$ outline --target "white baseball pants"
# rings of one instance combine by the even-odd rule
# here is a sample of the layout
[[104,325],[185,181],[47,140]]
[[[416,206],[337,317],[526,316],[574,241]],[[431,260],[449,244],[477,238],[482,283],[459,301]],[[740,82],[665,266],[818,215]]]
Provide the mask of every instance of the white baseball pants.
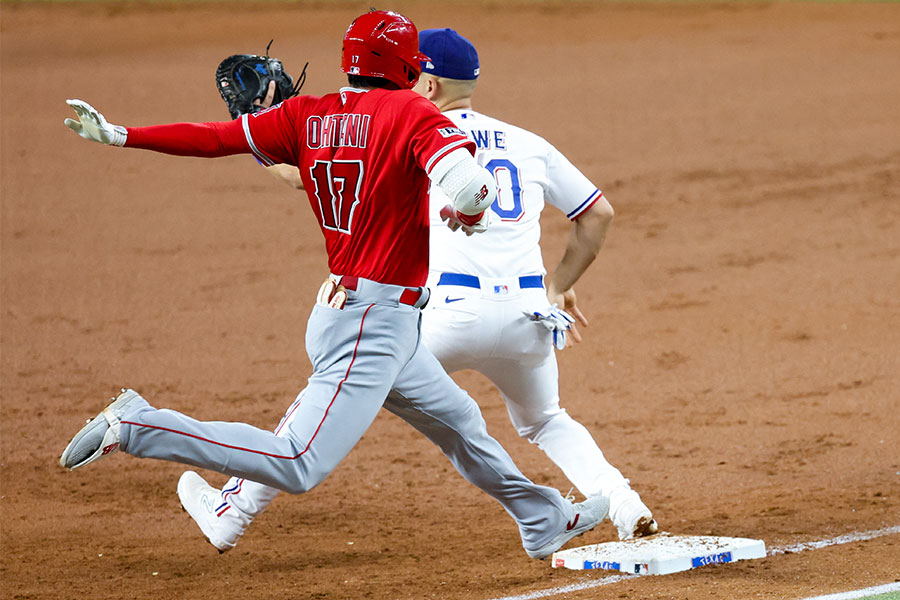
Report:
[[541,325],[530,320],[523,314],[546,308],[549,304],[540,275],[499,279],[481,278],[468,275],[432,273],[427,286],[432,290],[431,300],[423,312],[422,338],[425,344],[449,373],[465,369],[477,370],[492,381],[502,393],[511,421],[519,435],[538,445],[584,496],[605,495],[628,482],[620,472],[609,463],[587,429],[569,416],[559,403],[558,367],[551,332]]

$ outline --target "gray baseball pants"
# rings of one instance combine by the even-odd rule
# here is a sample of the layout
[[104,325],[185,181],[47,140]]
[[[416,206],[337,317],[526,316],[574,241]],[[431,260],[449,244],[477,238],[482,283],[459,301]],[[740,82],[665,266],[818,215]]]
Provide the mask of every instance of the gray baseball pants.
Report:
[[534,484],[520,472],[504,449],[488,433],[481,412],[474,400],[449,377],[434,357],[420,342],[421,314],[419,308],[399,303],[405,288],[359,279],[356,291],[348,291],[348,300],[342,310],[316,304],[308,321],[305,345],[314,370],[307,387],[290,406],[275,433],[242,423],[199,421],[172,410],[154,408],[146,402],[137,402],[122,418],[120,449],[135,456],[168,460],[215,471],[293,493],[304,493],[323,481],[359,441],[383,406],[413,426],[438,446],[466,479],[494,497],[517,522],[525,550],[541,547],[557,534],[574,515],[574,508],[557,490]]

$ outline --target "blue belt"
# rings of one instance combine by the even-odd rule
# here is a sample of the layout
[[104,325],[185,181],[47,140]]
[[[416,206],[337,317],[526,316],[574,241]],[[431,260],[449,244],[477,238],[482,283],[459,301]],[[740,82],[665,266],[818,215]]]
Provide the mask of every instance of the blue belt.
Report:
[[[443,285],[451,285],[481,289],[479,277],[471,275],[452,273],[442,273],[437,284],[438,286]],[[523,289],[530,288],[543,288],[542,275],[528,275],[518,277],[519,287]]]

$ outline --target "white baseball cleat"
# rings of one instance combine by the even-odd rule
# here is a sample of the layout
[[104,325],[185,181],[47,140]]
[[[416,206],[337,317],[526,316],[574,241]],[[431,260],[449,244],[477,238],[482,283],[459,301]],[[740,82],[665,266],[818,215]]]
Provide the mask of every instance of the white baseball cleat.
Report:
[[617,529],[620,540],[625,540],[652,535],[658,533],[658,525],[650,510],[641,500],[637,492],[627,487],[620,487],[612,491],[609,496],[610,504],[610,518]]
[[96,417],[88,422],[72,439],[63,452],[59,460],[60,465],[71,470],[78,468],[115,453],[118,449],[120,440],[119,433],[121,416],[125,413],[130,403],[136,400],[143,399],[133,390],[123,388],[120,394]]
[[[233,549],[243,532],[243,528],[239,526],[240,518],[237,514],[237,509],[224,500],[220,490],[212,487],[197,473],[193,471],[186,471],[180,477],[177,487],[177,493],[184,509],[199,527],[209,542],[221,553]],[[228,526],[238,523],[238,529]]]
[[529,557],[539,559],[546,559],[570,540],[589,531],[606,519],[609,513],[609,502],[607,498],[602,496],[594,496],[574,505],[574,518],[565,525],[565,529],[547,543],[536,550],[525,550]]

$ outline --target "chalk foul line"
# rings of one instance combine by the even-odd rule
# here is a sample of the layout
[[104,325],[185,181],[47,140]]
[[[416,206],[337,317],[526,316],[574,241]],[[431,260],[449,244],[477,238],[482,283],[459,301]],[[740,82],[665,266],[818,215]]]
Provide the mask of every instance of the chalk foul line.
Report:
[[801,543],[780,547],[771,548],[766,555],[773,556],[788,553],[795,553],[813,549],[818,549],[830,546],[868,540],[876,538],[900,533],[900,526],[895,526],[864,532],[859,532],[842,535],[831,539]]
[[900,582],[892,583],[854,591],[807,598],[806,600],[853,600],[896,591],[900,591]]
[[[900,526],[893,526],[870,531],[850,533],[828,539],[771,548],[766,552],[768,556],[800,552],[849,543],[869,540],[889,535],[900,534]],[[530,592],[519,595],[496,598],[490,600],[535,600],[595,588],[645,576],[622,574],[570,584],[549,589]],[[863,596],[835,594],[835,595],[812,598],[807,600],[849,600]],[[886,591],[893,591],[900,588],[900,584],[888,584],[879,588],[870,588],[869,594],[882,588]],[[848,592],[853,594],[858,592]]]

